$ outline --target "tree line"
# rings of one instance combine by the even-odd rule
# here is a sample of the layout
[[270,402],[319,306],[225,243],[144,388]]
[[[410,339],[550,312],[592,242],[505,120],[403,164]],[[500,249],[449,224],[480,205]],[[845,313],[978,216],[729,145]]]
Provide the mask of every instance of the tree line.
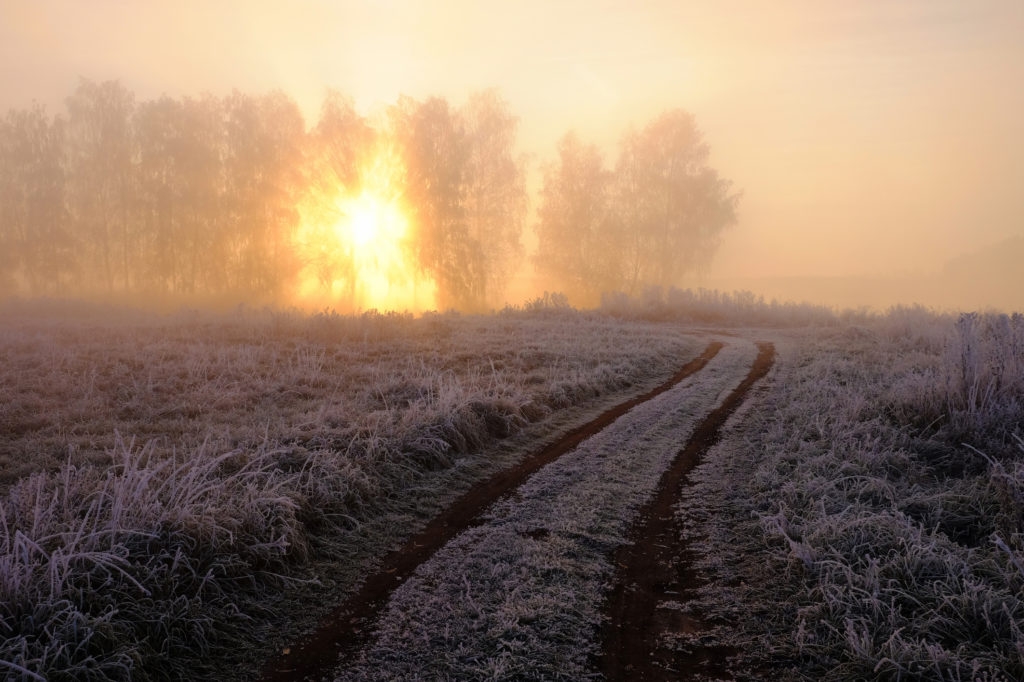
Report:
[[628,132],[621,140],[618,158],[613,167],[607,167],[601,152],[595,145],[582,142],[574,133],[567,133],[558,143],[557,160],[545,166],[538,215],[538,268],[564,292],[575,300],[593,303],[602,292],[622,292],[633,295],[651,287],[669,288],[688,273],[704,271],[710,264],[724,229],[735,222],[739,193],[708,164],[709,149],[691,114],[682,110],[667,111],[641,130]]
[[[516,153],[518,119],[496,91],[477,92],[458,108],[442,98],[402,98],[373,119],[358,115],[349,99],[334,91],[325,96],[317,122],[307,128],[297,104],[282,92],[142,100],[117,81],[98,83],[83,79],[65,102],[65,112],[50,116],[41,105],[10,111],[0,119],[0,294],[57,295],[226,295],[263,300],[285,300],[298,272],[313,269],[325,283],[355,276],[356,269],[313,245],[298,249],[293,238],[301,220],[318,224],[324,241],[329,240],[339,191],[357,193],[384,146],[398,161],[399,177],[389,179],[401,196],[412,231],[406,249],[416,270],[436,282],[439,308],[480,309],[496,303],[523,256],[522,240],[528,213],[525,160]],[[722,230],[735,220],[736,195],[708,164],[708,148],[689,113],[673,110],[623,138],[616,165],[607,169],[600,151],[569,133],[559,142],[556,160],[544,167],[535,226],[539,247],[535,262],[546,283],[581,302],[592,302],[600,292],[676,283],[681,275],[709,264]]]

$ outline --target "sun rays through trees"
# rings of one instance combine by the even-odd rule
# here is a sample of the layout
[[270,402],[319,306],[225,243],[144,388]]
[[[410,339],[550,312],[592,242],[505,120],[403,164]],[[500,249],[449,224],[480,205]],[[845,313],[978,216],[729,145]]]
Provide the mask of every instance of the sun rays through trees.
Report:
[[404,96],[371,116],[359,114],[351,101],[337,91],[326,94],[316,124],[308,127],[296,103],[285,93],[210,95],[140,101],[117,80],[98,83],[82,79],[61,113],[51,116],[40,106],[10,111],[0,119],[0,295],[108,297],[149,304],[188,302],[283,304],[319,310],[486,310],[505,305],[510,281],[536,264],[542,287],[566,293],[574,303],[595,304],[602,293],[678,284],[681,276],[708,266],[723,228],[734,222],[738,194],[708,166],[708,149],[690,114],[676,109],[623,138],[615,169],[607,169],[600,150],[569,134],[558,143],[556,162],[546,167],[535,224],[538,249],[531,259],[522,245],[528,221],[527,158],[517,150],[518,118],[496,90],[477,91],[456,107],[440,96],[419,100]]

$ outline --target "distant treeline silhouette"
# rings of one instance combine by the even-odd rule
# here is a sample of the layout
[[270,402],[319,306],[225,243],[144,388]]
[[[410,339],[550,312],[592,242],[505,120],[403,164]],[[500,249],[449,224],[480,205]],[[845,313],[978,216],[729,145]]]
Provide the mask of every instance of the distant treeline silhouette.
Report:
[[566,135],[558,142],[558,159],[545,167],[538,214],[538,267],[558,289],[567,293],[574,301],[596,304],[602,293],[621,292],[634,296],[650,288],[668,288],[677,284],[686,273],[705,270],[716,252],[723,230],[735,222],[739,194],[708,165],[709,149],[689,112],[674,109],[661,115],[639,132],[630,130],[621,140],[618,159],[613,169],[606,168],[599,148],[582,143],[573,132]]
[[[422,101],[404,97],[372,119],[357,114],[349,98],[329,91],[315,125],[307,128],[297,104],[284,93],[211,95],[140,101],[118,81],[98,83],[83,79],[66,102],[66,111],[52,116],[40,105],[10,111],[0,119],[0,295],[92,296],[105,294],[230,296],[244,299],[286,301],[299,273],[313,270],[324,285],[356,279],[355,255],[335,245],[328,259],[325,245],[335,238],[339,194],[357,195],[383,157],[398,159],[391,170],[412,230],[404,247],[417,272],[436,282],[438,307],[474,310],[498,303],[503,289],[523,257],[522,238],[528,207],[525,158],[516,154],[517,119],[496,91],[476,92],[459,108],[436,96]],[[600,152],[568,133],[559,143],[557,160],[545,167],[535,227],[540,247],[534,259],[547,286],[566,292],[578,303],[596,302],[602,291],[637,291],[648,285],[671,286],[682,274],[709,264],[722,229],[734,221],[737,196],[707,163],[708,149],[690,114],[676,109],[624,137],[615,169],[606,169]],[[304,221],[304,244],[293,238]],[[323,249],[309,243],[310,234],[322,240]]]

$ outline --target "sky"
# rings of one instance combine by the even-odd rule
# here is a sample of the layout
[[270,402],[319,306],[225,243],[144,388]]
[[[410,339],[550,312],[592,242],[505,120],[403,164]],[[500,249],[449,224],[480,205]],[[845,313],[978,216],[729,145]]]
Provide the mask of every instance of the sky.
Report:
[[943,273],[950,262],[1013,241],[1024,234],[1024,5],[1020,0],[719,1],[533,0],[498,2],[459,0],[299,0],[285,3],[252,1],[0,0],[0,110],[27,106],[35,100],[58,112],[80,78],[120,80],[142,100],[158,97],[280,89],[295,98],[312,124],[327,87],[352,96],[361,112],[373,113],[405,94],[415,97],[442,96],[457,104],[474,90],[496,87],[520,117],[520,143],[538,165],[554,156],[555,141],[569,129],[604,148],[611,165],[619,138],[632,126],[639,128],[668,107],[691,110],[711,147],[710,163],[743,192],[738,224],[727,233],[708,277],[714,282],[791,278],[865,278],[906,281]]

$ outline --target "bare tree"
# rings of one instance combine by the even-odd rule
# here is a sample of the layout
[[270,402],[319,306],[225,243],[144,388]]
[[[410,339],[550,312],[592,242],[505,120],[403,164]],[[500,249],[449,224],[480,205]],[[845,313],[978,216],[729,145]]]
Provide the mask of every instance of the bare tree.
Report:
[[496,303],[522,253],[521,237],[527,209],[527,195],[525,183],[525,160],[514,156],[518,121],[507,104],[494,89],[473,94],[460,111],[465,126],[467,150],[464,206],[469,240],[480,245],[485,275],[483,298]]
[[77,238],[84,248],[85,270],[98,275],[101,285],[110,292],[119,289],[126,291],[132,287],[130,262],[137,257],[138,245],[130,223],[130,209],[132,185],[132,141],[130,121],[134,105],[134,95],[118,82],[110,81],[98,84],[82,78],[76,91],[66,101],[69,116],[68,127],[69,205],[73,228]]
[[583,304],[595,303],[600,292],[618,286],[620,280],[618,256],[614,251],[612,218],[609,201],[612,176],[605,167],[603,157],[596,146],[583,144],[574,133],[568,133],[558,142],[558,159],[544,169],[537,225],[538,243],[537,268],[553,286],[569,296],[575,302]]
[[226,228],[225,211],[225,180],[224,159],[226,155],[226,141],[222,102],[210,94],[196,99],[186,97],[181,104],[181,134],[177,149],[177,165],[181,174],[179,190],[182,208],[178,212],[178,236],[181,259],[178,269],[177,290],[184,293],[194,293],[201,289],[215,292],[223,269],[223,258],[217,251],[218,237]]
[[179,280],[181,259],[180,222],[179,213],[186,211],[181,190],[183,170],[179,167],[180,147],[183,135],[180,103],[167,96],[155,101],[143,103],[135,112],[134,126],[137,161],[136,169],[137,195],[136,217],[139,222],[137,229],[140,234],[142,263],[136,263],[144,287],[173,292]]
[[340,282],[348,299],[340,302],[346,307],[354,307],[357,288],[355,255],[351,244],[335,236],[336,225],[346,217],[341,214],[338,201],[339,197],[357,195],[363,181],[362,174],[373,161],[372,156],[377,134],[355,110],[351,100],[334,91],[329,91],[322,105],[317,126],[307,135],[304,153],[305,180],[300,199],[305,223],[299,266],[312,268],[325,291]]
[[623,139],[615,175],[615,205],[618,227],[618,248],[624,259],[625,287],[630,293],[645,285],[666,286],[677,284],[683,275],[707,268],[717,249],[723,230],[735,222],[739,195],[731,192],[731,183],[720,178],[715,170],[708,165],[709,149],[691,114],[682,110],[672,110],[663,114],[638,133],[627,134]]
[[75,271],[74,243],[68,229],[65,202],[65,173],[63,165],[64,125],[61,119],[50,119],[39,104],[29,109],[10,111],[0,122],[0,290],[15,290],[18,279],[32,292],[63,293]]
[[225,194],[226,225],[219,250],[226,256],[225,266],[229,290],[260,295],[276,295],[295,269],[288,235],[297,223],[296,199],[301,179],[300,168],[304,123],[296,103],[279,91],[260,96],[249,96],[236,91],[225,102],[226,127]]
[[416,262],[436,282],[439,307],[473,308],[481,305],[485,292],[486,274],[481,245],[470,237],[464,201],[468,170],[468,148],[464,124],[443,98],[431,98],[421,103],[404,97],[390,110],[391,132],[403,150],[406,174],[405,182],[406,196],[412,215]]
[[559,160],[545,170],[538,224],[539,247],[538,266],[552,284],[582,303],[595,303],[601,292],[624,290],[633,293],[650,286],[667,287],[679,283],[684,274],[707,269],[717,249],[723,230],[734,222],[739,195],[731,191],[731,184],[708,165],[709,150],[690,113],[677,109],[661,115],[641,131],[629,133],[623,139],[614,173],[606,172],[599,150],[583,144],[572,134],[559,141]]
[[160,291],[180,293],[194,293],[201,287],[211,290],[217,286],[215,243],[215,234],[224,227],[221,215],[223,132],[220,103],[215,97],[207,96],[200,99],[185,98],[179,101],[166,97],[139,105],[133,119],[136,191],[137,199],[135,218],[142,245],[141,258],[134,266],[139,269],[138,280]]

